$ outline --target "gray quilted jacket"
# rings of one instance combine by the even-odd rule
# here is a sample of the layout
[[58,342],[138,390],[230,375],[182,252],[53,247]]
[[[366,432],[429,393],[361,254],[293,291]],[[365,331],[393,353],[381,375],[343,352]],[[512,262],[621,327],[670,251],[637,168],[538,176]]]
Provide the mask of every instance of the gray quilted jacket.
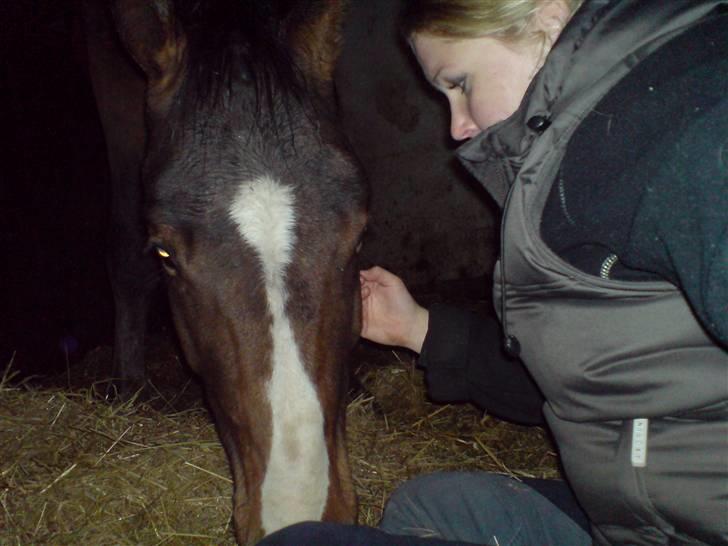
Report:
[[587,0],[563,33],[528,92],[518,112],[462,147],[458,152],[462,161],[503,207],[501,259],[496,267],[495,299],[505,333],[545,395],[544,413],[558,445],[566,474],[592,524],[596,544],[665,545],[690,544],[728,544],[728,354],[699,323],[680,289],[664,281],[630,282],[602,278],[579,271],[554,254],[540,238],[540,217],[571,135],[600,99],[643,59],[705,17],[724,17],[727,1],[673,0]]

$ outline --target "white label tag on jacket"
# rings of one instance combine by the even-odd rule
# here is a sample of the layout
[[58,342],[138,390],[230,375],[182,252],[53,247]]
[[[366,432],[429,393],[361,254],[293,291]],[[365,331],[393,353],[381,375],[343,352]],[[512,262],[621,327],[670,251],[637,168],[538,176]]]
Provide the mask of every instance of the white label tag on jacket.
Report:
[[633,420],[631,455],[631,463],[633,467],[646,467],[647,455],[647,445],[649,420],[645,418],[641,418]]

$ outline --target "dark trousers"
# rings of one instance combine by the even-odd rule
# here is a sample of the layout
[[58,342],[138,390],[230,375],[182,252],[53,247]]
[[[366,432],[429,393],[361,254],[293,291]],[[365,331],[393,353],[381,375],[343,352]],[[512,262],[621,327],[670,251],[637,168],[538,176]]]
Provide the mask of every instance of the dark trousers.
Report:
[[265,538],[258,546],[286,545],[347,546],[423,546],[469,544],[483,544],[491,546],[564,546],[586,546],[592,543],[588,530],[588,521],[564,481],[527,479],[519,481],[509,477],[485,472],[442,472],[418,477],[406,483],[394,492],[388,503],[378,529],[368,527],[323,523],[302,523],[281,530]]

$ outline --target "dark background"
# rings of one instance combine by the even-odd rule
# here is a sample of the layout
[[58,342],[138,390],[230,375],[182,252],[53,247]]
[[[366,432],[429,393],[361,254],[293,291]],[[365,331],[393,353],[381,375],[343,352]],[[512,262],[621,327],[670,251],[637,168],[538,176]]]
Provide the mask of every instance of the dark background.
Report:
[[39,2],[17,1],[0,3],[0,125],[2,133],[0,185],[0,370],[13,358],[13,368],[30,374],[65,368],[67,354],[72,362],[97,345],[110,344],[112,331],[112,302],[104,264],[107,222],[110,199],[102,136],[84,63],[84,44],[73,2],[60,0]]
[[[13,359],[13,368],[27,374],[62,371],[79,360],[98,369],[85,355],[103,353],[103,366],[109,361],[113,329],[113,305],[105,268],[108,220],[111,199],[104,144],[85,63],[86,56],[77,0],[0,0],[0,116],[2,140],[0,158],[0,371]],[[488,299],[498,233],[496,210],[481,188],[452,158],[453,143],[448,136],[449,117],[445,102],[427,87],[395,25],[400,2],[391,0],[351,0],[343,31],[343,47],[335,75],[343,127],[370,180],[372,196],[368,230],[361,255],[363,263],[377,263],[400,275],[421,301],[450,294],[463,299]],[[149,329],[168,338],[165,300],[161,294]]]

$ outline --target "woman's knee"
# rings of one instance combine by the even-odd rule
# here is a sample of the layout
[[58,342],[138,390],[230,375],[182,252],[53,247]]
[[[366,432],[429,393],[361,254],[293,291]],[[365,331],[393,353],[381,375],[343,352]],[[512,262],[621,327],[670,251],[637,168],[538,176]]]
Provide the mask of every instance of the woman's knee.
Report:
[[404,506],[438,504],[449,501],[454,497],[463,497],[476,496],[481,500],[487,500],[492,497],[498,499],[504,496],[510,496],[514,491],[525,487],[519,482],[507,476],[488,472],[437,472],[430,474],[418,476],[404,483],[394,491],[387,504],[387,510]]
[[481,472],[440,472],[414,478],[400,486],[391,496],[379,525],[384,531],[400,534],[415,534],[421,536],[448,536],[455,529],[471,529],[473,533],[477,533],[483,524],[494,518],[502,520],[508,517],[508,505],[513,504],[510,499],[519,487],[526,487],[515,480],[506,476]]

